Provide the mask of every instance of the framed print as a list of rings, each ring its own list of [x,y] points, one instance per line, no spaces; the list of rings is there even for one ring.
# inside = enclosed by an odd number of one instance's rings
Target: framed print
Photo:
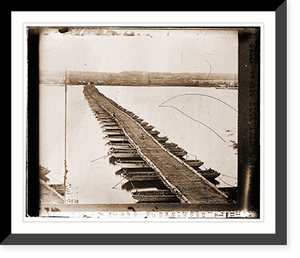
[[[23,56],[24,114],[25,129],[23,133],[25,150],[22,183],[22,216],[18,215],[14,228],[23,233],[30,224],[36,233],[87,233],[100,234],[113,233],[132,234],[136,238],[145,233],[168,234],[214,234],[223,233],[246,234],[260,232],[268,233],[275,232],[274,200],[275,176],[272,163],[276,159],[270,150],[273,143],[269,140],[276,134],[270,127],[274,121],[270,107],[275,95],[272,78],[275,74],[272,64],[275,48],[271,40],[275,35],[275,15],[267,12],[253,20],[237,16],[235,22],[229,22],[226,13],[215,22],[206,15],[196,22],[185,21],[159,22],[140,21],[126,23],[125,12],[123,19],[105,20],[105,14],[99,22],[89,22],[87,17],[75,22],[24,22],[22,27],[23,33]],[[17,206],[12,206],[17,215]],[[170,13],[170,20],[175,18]]]

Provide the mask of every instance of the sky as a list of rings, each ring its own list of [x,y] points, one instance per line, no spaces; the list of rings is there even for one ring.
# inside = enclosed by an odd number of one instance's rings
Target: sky
[[[98,28],[97,27],[84,29],[80,28],[70,28],[68,32],[64,33],[59,33],[57,28],[43,28],[40,38],[40,70],[63,70],[66,64],[69,70],[108,72],[135,71],[162,72],[195,72],[206,73],[210,72],[215,73],[237,73],[238,69],[238,35],[237,30],[219,29],[194,29],[190,30],[178,29],[147,29],[125,28]]]

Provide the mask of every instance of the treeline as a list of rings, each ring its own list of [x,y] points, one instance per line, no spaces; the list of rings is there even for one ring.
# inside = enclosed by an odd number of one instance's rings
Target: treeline
[[[217,83],[231,83],[237,80],[237,75],[230,73],[181,73],[159,72],[130,71],[125,71],[117,73],[99,72],[75,71],[68,71],[68,84],[75,85],[80,85],[88,83],[93,83],[97,85],[111,85],[142,86],[177,86],[213,86]],[[40,71],[40,83],[64,83],[63,73],[60,71]]]

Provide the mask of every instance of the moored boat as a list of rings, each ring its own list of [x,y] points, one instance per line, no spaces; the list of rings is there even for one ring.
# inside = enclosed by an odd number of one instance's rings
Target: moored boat
[[[45,176],[51,172],[48,168],[42,167],[44,166],[39,165],[39,176],[42,180],[46,182],[50,180]]]
[[[188,153],[184,150],[169,150],[171,153],[178,157],[182,157],[186,155]]]
[[[132,197],[140,202],[168,202],[166,203],[173,202],[178,202],[178,198],[173,193],[168,190],[134,190],[136,191],[132,191]]]
[[[153,171],[151,172],[125,172],[121,174],[125,179],[132,181],[145,181],[154,180],[158,180],[158,178],[157,174]]]
[[[138,172],[154,172],[154,170],[150,167],[138,168],[134,167],[132,168],[121,168],[122,172],[121,170],[121,173],[125,173]]]
[[[132,160],[129,162],[125,160],[121,161],[119,161],[117,162],[120,167],[124,169],[135,168],[149,168],[149,165],[145,162],[142,160]]]
[[[147,132],[153,136],[155,135],[156,137],[156,135],[160,134],[160,132],[156,130],[152,131],[153,130],[150,130]]]
[[[118,126],[120,125],[113,125],[111,126],[107,125],[109,126],[105,125],[100,127],[104,128],[106,130],[116,130],[120,129],[120,130],[122,129]]]
[[[120,128],[106,129],[106,128],[102,131],[105,133],[117,133],[122,132],[124,131]]]
[[[105,131],[103,132],[109,136],[109,137],[120,136],[125,136],[124,132],[121,130],[120,131],[114,130],[113,131],[111,130],[109,131]]]
[[[100,118],[102,119],[97,119],[100,123],[101,124],[106,125],[108,123],[116,123],[114,119],[110,118]]]
[[[133,112],[126,110],[128,111],[123,111],[126,113],[130,116],[133,117],[131,116],[135,116],[135,114]]]
[[[152,130],[154,127],[155,126],[149,125],[145,125],[142,127],[146,130]]]
[[[118,123],[114,121],[103,121],[99,123],[103,126],[101,127],[108,126],[118,126]]]
[[[134,148],[126,146],[114,146],[116,147],[112,147],[109,149],[109,153],[132,153],[137,154],[137,152]],[[115,148],[118,147],[120,148]]]
[[[105,110],[99,111],[96,110],[92,112],[97,116],[107,116],[105,117],[110,116],[108,112],[104,111]]]
[[[174,147],[174,148],[178,146],[176,143],[164,143],[162,144],[165,148],[169,148]]]
[[[114,147],[118,146],[122,147],[120,146],[126,146],[130,145],[129,141],[115,141],[114,140],[107,142],[106,145],[114,146]]]
[[[114,153],[113,156],[117,158],[115,159],[120,159],[124,160],[122,159],[131,160],[136,160],[141,159],[140,155],[136,153]]]
[[[107,140],[112,142],[116,141],[114,142],[124,141],[128,141],[127,137],[125,136],[116,136],[110,135],[112,136],[105,136],[104,139],[108,139]]]
[[[209,169],[201,170],[202,169],[197,169],[196,171],[201,174],[201,175],[207,179],[213,179],[219,176],[220,174],[220,173],[210,168]]]
[[[135,120],[139,123],[140,123],[144,120],[141,118],[135,118]]]
[[[205,163],[200,160],[184,160],[185,163],[192,167],[198,167],[203,165]]]
[[[166,142],[168,139],[168,137],[164,136],[165,137],[155,136],[153,137],[159,142]]]
[[[95,114],[96,118],[99,119],[111,119],[111,116],[108,114]]]
[[[144,126],[148,125],[148,122],[142,121],[144,122],[140,122],[140,125],[144,127]]]
[[[150,168],[131,168],[123,169],[122,175],[128,175],[128,180],[133,180],[132,178],[130,179],[129,178],[130,176],[134,176],[136,178],[135,180],[150,180],[148,179],[151,175],[152,179],[152,180],[159,179],[158,175],[155,173],[153,169],[149,167]],[[202,169],[196,169],[197,172],[207,179],[213,179],[219,176],[221,174],[220,173],[212,169],[200,170]]]

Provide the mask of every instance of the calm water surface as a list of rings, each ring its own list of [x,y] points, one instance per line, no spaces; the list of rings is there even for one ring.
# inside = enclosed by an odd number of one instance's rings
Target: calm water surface
[[[155,127],[163,135],[168,136],[170,142],[174,142],[186,150],[191,158],[196,157],[204,162],[206,168],[211,167],[221,173],[219,186],[237,185],[237,156],[236,151],[233,147],[233,143],[237,141],[237,90],[224,90],[211,88],[177,87],[157,87],[97,86],[98,90],[122,106],[136,114]],[[109,146],[105,145],[106,141],[102,129],[88,105],[82,92],[83,86],[68,86],[67,125],[67,159],[68,173],[67,182],[71,184],[69,198],[78,199],[80,203],[131,203],[135,202],[131,197],[130,190],[122,188],[122,176],[114,174],[120,167],[109,164],[107,154]],[[40,164],[51,170],[49,174],[50,183],[63,183],[64,163],[64,87],[58,86],[48,86],[40,85]]]

